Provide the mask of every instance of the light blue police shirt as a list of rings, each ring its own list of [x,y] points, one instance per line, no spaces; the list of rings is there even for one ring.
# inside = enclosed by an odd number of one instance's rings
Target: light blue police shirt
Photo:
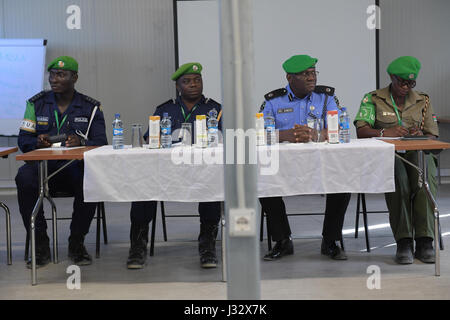
[[[307,119],[321,118],[325,101],[327,95],[324,93],[319,93],[313,92],[302,99],[295,96],[289,85],[286,86],[287,94],[268,100],[266,100],[263,112],[265,117],[271,114],[275,117],[275,123],[276,129],[283,130],[292,129],[295,124],[306,125],[307,123]],[[326,111],[338,110],[335,100],[334,96],[328,96],[327,102]],[[324,125],[326,128],[326,113],[325,115]]]

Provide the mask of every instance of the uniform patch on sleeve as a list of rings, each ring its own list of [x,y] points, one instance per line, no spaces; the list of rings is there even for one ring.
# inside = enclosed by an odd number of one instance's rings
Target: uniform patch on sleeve
[[[35,133],[36,131],[36,119],[34,103],[27,101],[27,103],[24,118],[21,123],[20,129],[28,132]]]
[[[366,94],[361,103],[360,108],[355,118],[355,122],[358,121],[362,121],[366,122],[371,126],[373,127],[375,123],[375,107],[372,101],[372,99],[371,94]]]
[[[437,117],[434,113],[432,116],[434,122],[437,122]]]

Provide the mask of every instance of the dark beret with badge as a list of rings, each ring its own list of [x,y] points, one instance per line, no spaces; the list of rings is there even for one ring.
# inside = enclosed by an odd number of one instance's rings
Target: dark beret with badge
[[[410,56],[401,56],[390,63],[387,69],[388,74],[395,75],[405,80],[416,80],[419,72],[421,68],[421,64],[417,58]]]
[[[190,62],[192,63],[186,63],[181,66],[172,74],[171,79],[175,81],[180,77],[187,74],[201,74],[202,69],[202,65],[200,63],[194,62]]]
[[[67,56],[60,56],[50,62],[47,68],[47,71],[51,71],[49,70],[53,69],[68,70],[76,72],[78,72],[78,63],[73,57]]]
[[[294,55],[285,61],[282,66],[285,72],[288,73],[298,73],[303,71],[309,68],[315,67],[316,63],[318,62],[318,58],[313,58],[308,55]]]

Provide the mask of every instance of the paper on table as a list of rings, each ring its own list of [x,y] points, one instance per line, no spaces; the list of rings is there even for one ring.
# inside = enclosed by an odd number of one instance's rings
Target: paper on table
[[[81,148],[84,148],[84,146],[79,146],[77,147],[51,147],[47,148],[37,149],[35,150],[69,150]]]
[[[388,140],[399,140],[402,138],[400,137],[372,137],[372,139]]]

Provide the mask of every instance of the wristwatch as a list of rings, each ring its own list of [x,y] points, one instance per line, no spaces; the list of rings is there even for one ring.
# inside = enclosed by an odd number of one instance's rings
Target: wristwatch
[[[383,128],[380,130],[379,137],[383,137],[384,133],[384,130],[386,129]]]

